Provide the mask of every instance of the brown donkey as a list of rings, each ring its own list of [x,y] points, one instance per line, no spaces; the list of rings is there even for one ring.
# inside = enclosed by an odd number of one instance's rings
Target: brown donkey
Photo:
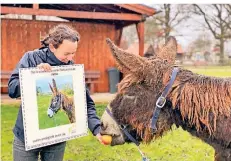
[[[110,103],[109,107],[118,124],[105,112],[102,117],[102,134],[107,134],[112,136],[112,145],[116,145],[125,143],[126,137],[119,128],[119,124],[128,125],[128,129],[131,133],[135,131],[135,135],[147,143],[163,135],[164,132],[171,130],[171,126],[174,124],[181,127],[193,135],[201,139],[210,145],[214,147],[216,154],[215,159],[221,161],[231,161],[231,78],[222,78],[210,77],[196,74],[186,69],[180,69],[167,97],[168,103],[161,109],[159,117],[157,121],[157,129],[156,133],[152,133],[150,124],[157,99],[158,99],[169,81],[174,67],[177,45],[176,41],[174,37],[170,37],[164,46],[160,48],[156,51],[155,55],[148,58],[141,57],[124,51],[116,46],[108,39],[107,42],[111,49],[112,54],[122,72],[126,74],[125,78],[118,84],[118,93],[114,100]]]
[[[71,123],[74,123],[75,121],[75,108],[73,100],[73,98],[69,98],[64,94],[59,91],[58,91],[55,80],[53,79],[52,78],[53,87],[49,84],[51,90],[53,94],[53,96],[51,100],[50,106],[47,111],[47,113],[49,117],[53,117],[60,109],[63,109],[66,113]]]

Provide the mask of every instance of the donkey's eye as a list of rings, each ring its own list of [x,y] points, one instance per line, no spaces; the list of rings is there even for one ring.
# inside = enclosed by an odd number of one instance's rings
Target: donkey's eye
[[[124,98],[130,99],[134,99],[136,97],[132,95],[127,94],[129,95],[124,95]]]

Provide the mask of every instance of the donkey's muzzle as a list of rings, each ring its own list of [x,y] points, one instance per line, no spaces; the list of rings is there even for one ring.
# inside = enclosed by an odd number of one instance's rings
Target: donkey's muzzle
[[[48,117],[52,118],[54,115],[53,109],[52,111],[49,107],[48,109],[47,112]]]

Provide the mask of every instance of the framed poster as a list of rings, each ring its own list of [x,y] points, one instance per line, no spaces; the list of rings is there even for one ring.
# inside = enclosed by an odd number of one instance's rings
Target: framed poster
[[[46,72],[37,68],[21,68],[19,71],[21,94],[22,109],[26,150],[29,150],[65,141],[87,135],[88,133],[87,111],[86,102],[86,95],[84,71],[84,66],[79,64],[75,65],[69,65],[52,67],[52,72]]]

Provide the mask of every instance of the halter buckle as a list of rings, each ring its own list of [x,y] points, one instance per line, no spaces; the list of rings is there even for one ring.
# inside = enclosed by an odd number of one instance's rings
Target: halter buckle
[[[157,130],[157,128],[155,127],[150,129],[152,130],[151,131],[152,135],[156,134]]]
[[[122,130],[126,129],[128,125],[124,125],[122,124],[120,125],[119,126],[121,130]]]
[[[166,102],[166,98],[162,96],[160,96],[156,102],[156,106],[159,108],[163,108]]]

